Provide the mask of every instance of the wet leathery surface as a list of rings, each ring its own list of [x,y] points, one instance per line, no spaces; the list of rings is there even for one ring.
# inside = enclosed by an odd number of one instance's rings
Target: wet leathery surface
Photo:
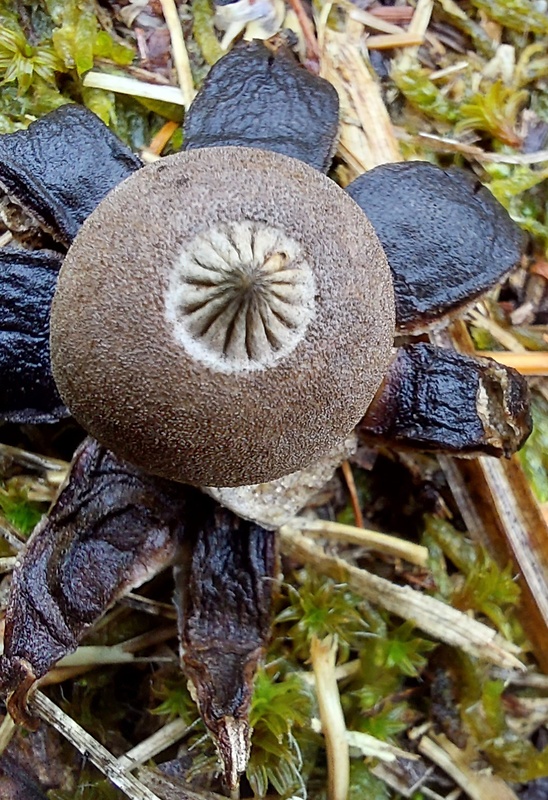
[[[528,388],[525,379],[514,370],[504,367],[491,359],[471,357],[420,342],[400,348],[376,397],[358,428],[359,437],[369,441],[377,438],[388,444],[459,455],[510,455],[521,446],[531,431]]]
[[[396,296],[396,314],[398,327],[404,330],[423,329],[432,321],[460,306],[471,302],[479,295],[494,285],[519,263],[524,244],[524,234],[490,193],[473,175],[457,168],[445,170],[425,162],[408,162],[379,166],[360,176],[347,187],[348,192],[370,219],[386,253],[393,274]]]
[[[45,674],[58,659],[75,649],[83,633],[117,598],[154,575],[172,560],[185,517],[186,487],[151,477],[122,462],[89,437],[80,447],[73,463],[68,481],[48,515],[37,527],[15,572],[6,617],[4,654],[0,660],[1,690],[10,697],[8,704],[13,718],[28,723],[25,697],[35,679]]]
[[[49,314],[62,257],[51,251],[33,251],[3,248],[0,251],[0,376],[0,420],[21,423],[53,422],[69,415],[58,394],[51,371],[49,341]]]
[[[31,124],[27,131],[20,131],[0,137],[0,190],[5,194],[4,203],[12,204],[5,215],[9,228],[10,218],[19,216],[19,208],[45,228],[54,240],[64,246],[69,246],[85,219],[111,189],[143,164],[96,116],[82,106],[66,105]]]
[[[214,146],[245,146],[268,150],[299,159],[320,170],[327,171],[333,154],[338,130],[338,96],[333,86],[325,80],[311,74],[297,64],[293,56],[284,49],[274,53],[259,41],[236,48],[213,66],[187,116],[184,128],[185,135],[184,149]]]

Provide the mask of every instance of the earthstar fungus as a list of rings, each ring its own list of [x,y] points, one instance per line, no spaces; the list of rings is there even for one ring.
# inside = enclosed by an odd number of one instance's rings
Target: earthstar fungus
[[[185,118],[185,152],[146,168],[87,110],[67,105],[17,134],[0,137],[0,212],[17,240],[34,249],[0,249],[0,280],[9,290],[0,293],[0,416],[15,422],[53,421],[67,416],[51,374],[47,337],[48,315],[60,262],[68,249],[53,310],[52,343],[56,381],[71,411],[114,452],[88,437],[78,449],[66,484],[46,519],[38,525],[16,570],[6,618],[5,652],[0,661],[1,687],[14,717],[28,722],[26,699],[31,684],[77,644],[84,631],[123,593],[175,557],[183,655],[205,721],[216,741],[231,785],[245,766],[249,745],[249,705],[254,669],[265,653],[272,608],[272,578],[276,576],[275,539],[262,515],[301,473],[270,484],[261,511],[261,487],[247,487],[260,513],[239,511],[245,522],[191,488],[147,472],[192,483],[225,484],[258,481],[305,466],[343,440],[358,422],[358,433],[369,442],[400,446],[410,442],[435,452],[510,453],[519,447],[530,428],[526,383],[517,373],[489,362],[410,342],[389,364],[394,319],[393,294],[386,259],[367,217],[368,206],[394,277],[398,326],[412,331],[456,309],[491,286],[519,262],[523,240],[518,228],[467,174],[419,164],[380,166],[343,191],[325,177],[337,139],[338,103],[334,87],[300,68],[290,54],[253,43],[233,50],[213,67]],[[486,249],[483,260],[463,259],[464,236],[451,237],[452,189],[456,181],[464,190],[464,208],[474,208],[475,193],[489,210],[493,239],[503,231],[500,260]],[[427,203],[411,208],[400,191],[402,172],[414,181],[428,175],[447,202],[439,220],[448,219],[448,258],[430,269]],[[467,419],[453,412],[456,388]],[[235,488],[217,495],[231,509]],[[292,511],[279,503],[275,527]],[[452,261],[464,266],[465,280],[451,271]],[[298,508],[311,494],[307,475]],[[418,276],[417,299],[406,292]],[[39,321],[29,338],[29,317]]]
[[[224,486],[266,482],[305,467],[326,454],[351,432],[366,410],[387,368],[394,330],[393,292],[388,263],[371,225],[347,194],[319,172],[287,156],[252,149],[215,147],[175,155],[140,170],[112,191],[83,225],[61,268],[51,315],[52,364],[56,385],[72,413],[99,441],[129,461],[163,477],[194,484]]]

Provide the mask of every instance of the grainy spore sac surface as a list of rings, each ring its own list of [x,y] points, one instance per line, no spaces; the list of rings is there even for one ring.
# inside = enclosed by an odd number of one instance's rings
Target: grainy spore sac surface
[[[33,681],[45,674],[58,659],[75,649],[83,633],[121,595],[150,578],[171,561],[175,552],[178,535],[183,524],[186,500],[185,487],[150,477],[122,462],[89,437],[77,452],[68,481],[47,517],[37,526],[21,560],[14,571],[5,627],[4,654],[0,660],[0,688],[8,697],[8,705],[14,719],[28,722],[25,709],[26,695]]]
[[[0,211],[9,229],[13,230],[15,236],[25,240],[27,227],[35,222],[42,228],[61,246],[68,247],[86,218],[113,187],[142,166],[142,162],[107,128],[97,116],[82,106],[65,105],[31,124],[27,130],[0,136]]]
[[[69,413],[58,394],[51,371],[49,340],[49,314],[62,258],[52,251],[32,251],[1,248],[0,253],[0,420],[17,423],[48,423],[67,417]]]
[[[240,518],[212,501],[201,497],[199,506],[188,515],[194,521],[185,528],[180,563],[176,570],[177,602],[185,672],[194,684],[202,717],[216,740],[228,776],[234,772],[234,742],[237,738],[234,727],[243,732],[242,741],[249,740],[248,714],[255,671],[262,658],[271,633],[273,587],[277,568],[275,533]]]
[[[184,149],[217,146],[243,146],[272,151],[296,158],[319,170],[327,171],[333,155],[337,136],[339,106],[337,92],[329,82],[308,72],[298,64],[289,51],[282,49],[274,53],[260,41],[238,46],[213,66],[189,111],[184,126]]]
[[[525,243],[524,234],[490,192],[471,173],[455,168],[445,170],[425,162],[409,162],[379,166],[367,172],[348,185],[347,191],[369,218],[384,248],[393,276],[396,300],[396,322],[401,330],[425,329],[430,322],[472,301],[503,278],[519,263]]]
[[[525,379],[513,369],[505,367],[488,358],[474,358],[424,343],[400,347],[376,396],[358,427],[359,436],[368,441],[431,451],[452,453],[456,455],[476,455],[509,456],[520,448],[531,431],[528,388]]]

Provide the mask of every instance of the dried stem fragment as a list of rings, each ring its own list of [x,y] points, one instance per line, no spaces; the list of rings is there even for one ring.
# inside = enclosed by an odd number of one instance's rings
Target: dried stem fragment
[[[432,637],[459,648],[471,655],[497,665],[524,670],[524,666],[516,656],[521,652],[517,646],[501,637],[496,631],[438,600],[405,586],[399,586],[351,565],[341,558],[326,555],[322,549],[309,539],[283,526],[280,531],[282,552],[297,560],[312,564],[317,571],[339,581],[345,581],[351,589],[361,596],[404,619],[412,620],[416,626]]]
[[[196,93],[194,87],[189,58],[179,17],[176,5],[174,0],[160,0],[165,19],[168,27],[171,39],[174,62],[179,82],[184,99],[184,105],[187,110],[190,106]]]
[[[0,726],[0,755],[3,754],[10,742],[16,730],[16,725],[10,715],[7,713],[4,717]]]
[[[341,470],[347,485],[356,524],[358,528],[364,528],[364,522],[352,469],[347,459],[341,464]]]
[[[504,781],[486,769],[481,772],[474,770],[466,760],[465,752],[454,745],[444,736],[439,736],[434,739],[429,736],[423,736],[418,743],[419,751],[446,772],[466,793],[470,800],[518,800],[517,796]]]
[[[502,462],[483,457],[469,462],[457,462],[447,459],[440,460],[460,511],[471,535],[479,540],[491,553],[498,563],[504,566],[511,557],[520,572],[520,584],[523,594],[520,610],[520,619],[534,648],[535,655],[544,670],[548,670],[548,525],[526,479],[517,458]],[[474,352],[473,344],[464,323],[456,322],[445,332],[438,331],[430,336],[439,344],[449,344],[465,352]]]
[[[178,718],[169,722],[149,737],[134,747],[122,756],[118,758],[118,764],[121,769],[125,771],[133,770],[137,766],[141,765],[153,758],[180,740],[187,732],[189,727],[182,718]]]
[[[343,542],[350,543],[395,557],[400,558],[423,568],[428,567],[428,549],[424,547],[394,536],[363,528],[359,528],[325,520],[312,520],[296,517],[284,524],[284,530],[299,532]]]
[[[50,724],[74,746],[77,750],[94,764],[110,781],[127,795],[132,800],[159,800],[161,799],[131,775],[125,773],[111,753],[97,741],[42,693],[39,691],[34,694],[32,701],[32,708],[42,719]]]
[[[313,635],[310,648],[310,658],[315,676],[317,697],[320,711],[320,715],[326,747],[328,768],[328,780],[327,795],[329,800],[347,800],[349,786],[349,748],[346,735],[347,731],[341,704],[335,671],[336,656],[338,647],[336,639],[331,635],[322,640]]]
[[[116,93],[140,97],[183,106],[186,104],[186,100],[180,88],[173,86],[167,86],[144,82],[130,77],[91,71],[84,76],[83,86],[91,88],[97,88]]]
[[[523,375],[530,376],[548,376],[548,352],[511,352],[489,351],[482,351],[477,354],[486,357],[491,358],[499,363],[517,370]]]

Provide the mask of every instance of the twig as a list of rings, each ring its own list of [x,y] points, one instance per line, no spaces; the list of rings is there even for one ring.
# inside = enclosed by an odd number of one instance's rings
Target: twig
[[[369,12],[356,7],[349,2],[340,3],[348,12],[350,19],[357,21],[369,28],[389,34],[398,34],[405,33],[405,30],[396,24],[386,21],[376,16]]]
[[[469,65],[469,61],[461,61],[456,63],[442,69],[436,71],[429,74],[429,80],[433,82],[444,79],[449,76],[456,74],[463,71],[467,69]]]
[[[396,558],[400,558],[424,568],[428,566],[428,548],[401,539],[398,537],[363,528],[359,528],[325,520],[311,520],[299,517],[295,517],[283,527],[315,536],[324,536],[329,539],[343,541],[390,555]]]
[[[322,76],[329,80],[335,87],[339,95],[341,106],[340,142],[339,151],[350,156],[349,162],[358,174],[381,164],[396,162],[401,160],[401,156],[391,120],[383,100],[379,86],[369,69],[364,56],[358,45],[352,42],[345,34],[331,30],[327,25],[327,19],[323,9],[318,23],[321,48]]]
[[[423,42],[425,36],[430,22],[434,4],[434,0],[418,0],[413,16],[408,27],[408,34],[414,35],[420,39],[419,44],[415,47],[404,51],[404,55],[400,57],[400,61],[401,69],[410,64],[417,58],[419,45]]]
[[[118,759],[119,768],[125,771],[131,770],[151,759],[179,741],[189,730],[189,726],[182,718],[178,718],[165,725],[146,739],[141,742]]]
[[[426,735],[419,742],[418,748],[420,752],[436,764],[454,780],[466,793],[471,800],[518,800],[517,796],[503,780],[488,771],[476,772],[465,761],[465,753],[442,736],[437,737],[436,741]]]
[[[157,156],[160,155],[175,131],[178,127],[179,123],[174,121],[167,121],[155,135],[146,149],[150,153]]]
[[[4,458],[12,461],[22,466],[47,473],[52,472],[60,472],[64,477],[69,467],[69,462],[59,459],[52,458],[19,448],[2,443],[0,443],[0,455]]]
[[[133,800],[160,800],[157,795],[152,792],[133,776],[124,772],[120,767],[118,762],[103,745],[98,742],[40,691],[36,691],[29,702],[31,706],[43,720],[50,724],[63,736],[84,756],[88,759],[117,787]]]
[[[519,686],[524,686],[532,688],[540,689],[544,691],[548,691],[548,675],[542,674],[536,672],[530,673],[517,672],[510,670],[494,668],[493,673],[493,677],[498,678],[508,684]]]
[[[483,357],[489,357],[506,366],[514,368],[524,375],[539,376],[548,376],[548,352],[515,352],[493,351],[478,351],[477,354]]]
[[[11,716],[7,712],[0,726],[0,755],[2,755],[12,739],[17,727]]]
[[[170,33],[174,62],[179,84],[184,98],[184,104],[186,111],[190,106],[196,93],[193,80],[188,53],[184,39],[181,23],[174,0],[160,0],[164,16]]]
[[[399,48],[412,47],[420,46],[423,41],[423,37],[417,34],[406,32],[402,32],[397,34],[373,35],[367,38],[366,43],[368,49],[373,50],[383,50]]]
[[[166,102],[186,106],[186,100],[180,88],[173,86],[162,86],[137,80],[126,76],[90,71],[84,76],[83,85],[87,87],[103,89],[107,91]]]
[[[380,18],[384,20],[400,23],[408,23],[413,19],[414,9],[410,6],[375,6],[368,11],[372,16]]]
[[[17,552],[19,552],[23,550],[25,546],[25,541],[20,536],[16,529],[4,518],[0,515],[0,537],[4,538],[9,545]]]
[[[352,747],[360,751],[362,755],[389,763],[401,758],[411,761],[415,761],[420,760],[420,757],[414,753],[406,751],[387,742],[381,740],[369,734],[358,731],[350,730],[345,730],[345,737],[350,747]],[[316,718],[311,718],[311,727],[314,732],[321,733],[322,729],[321,721]],[[338,672],[338,668],[334,671]]]
[[[449,137],[443,137],[438,135],[425,132],[418,133],[419,138],[428,140],[434,148],[442,152],[458,152],[470,157],[478,161],[484,162],[519,165],[530,165],[540,163],[548,162],[548,150],[542,150],[531,153],[512,154],[487,152],[475,145],[471,145]]]
[[[322,640],[313,635],[311,643],[310,656],[315,678],[317,696],[323,733],[325,740],[328,770],[328,781],[327,794],[328,800],[347,800],[349,788],[349,748],[346,736],[346,726],[342,709],[335,672],[335,666],[337,650],[337,641],[332,635]]]
[[[353,472],[348,460],[346,460],[342,463],[341,468],[349,493],[355,521],[358,528],[364,528],[364,522],[356,487]]]
[[[411,620],[419,628],[432,637],[461,649],[471,655],[502,667],[524,670],[524,666],[516,656],[521,652],[517,646],[506,640],[491,628],[446,604],[407,586],[400,586],[349,564],[341,558],[328,555],[311,540],[282,526],[280,533],[282,552],[297,560],[312,564],[319,573],[347,583],[349,588],[372,603],[378,605],[401,618]]]
[[[304,8],[301,0],[289,0],[289,4],[294,12],[302,31],[306,49],[306,58],[309,64],[315,64],[319,66],[320,60],[320,54],[313,23],[310,19]]]
[[[512,333],[501,326],[492,319],[474,309],[470,311],[468,315],[473,325],[487,331],[504,347],[511,352],[518,353],[526,352],[526,348],[518,341]]]
[[[142,649],[161,643],[176,636],[176,628],[170,627],[163,627],[152,630],[113,646],[81,646],[75,652],[64,657],[47,674],[41,681],[40,685],[43,686],[60,683],[86,673],[99,664],[113,664],[141,661],[160,663],[173,660],[158,657],[148,658],[137,658],[132,654]],[[113,614],[120,609],[116,609],[107,616],[112,621]]]
[[[137,610],[141,612],[155,616],[159,616],[173,620],[177,619],[177,612],[173,605],[130,592],[118,601],[120,604]]]
[[[518,459],[516,456],[506,461],[485,457],[469,460],[455,460],[445,457],[438,457],[469,533],[487,548],[500,565],[505,565],[510,558],[519,572],[518,579],[522,593],[519,615],[540,665],[548,672],[548,525],[535,498]],[[474,354],[474,345],[463,321],[454,321],[449,328],[430,332],[431,341],[440,346],[453,346],[461,352]]]
[[[424,37],[429,26],[434,4],[434,0],[418,0],[415,11],[408,27],[408,32]]]
[[[133,654],[126,651],[119,645],[106,646],[96,645],[81,645],[76,651],[65,656],[56,664],[56,668],[65,668],[94,666],[108,664],[119,664],[132,662],[136,659]]]

